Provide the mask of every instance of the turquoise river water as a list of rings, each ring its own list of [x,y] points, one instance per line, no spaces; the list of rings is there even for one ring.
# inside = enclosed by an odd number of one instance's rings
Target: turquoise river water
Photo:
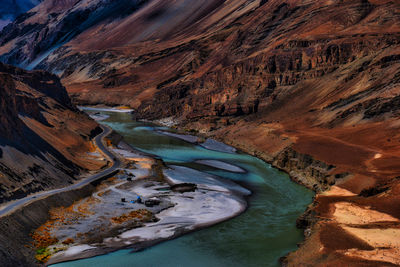
[[[129,250],[122,250],[105,255],[87,259],[53,265],[59,267],[79,267],[94,266],[98,267],[151,266],[182,266],[195,267],[200,266],[213,267],[227,266],[231,267],[256,266],[279,266],[279,258],[296,249],[296,244],[303,240],[302,230],[295,229],[295,220],[305,211],[306,207],[312,200],[313,192],[291,181],[288,175],[273,168],[268,164],[257,158],[241,153],[233,154],[209,150],[197,145],[186,142],[176,138],[163,135],[155,131],[162,128],[149,124],[132,121],[129,114],[123,113],[101,112],[111,117],[101,122],[108,125],[124,136],[124,140],[136,149],[156,155],[163,159],[167,164],[181,165],[234,180],[254,192],[248,199],[249,207],[243,214],[230,220],[205,229],[194,232],[138,252],[133,253]],[[247,173],[234,173],[205,166],[193,162],[201,159],[222,160],[245,169]]]

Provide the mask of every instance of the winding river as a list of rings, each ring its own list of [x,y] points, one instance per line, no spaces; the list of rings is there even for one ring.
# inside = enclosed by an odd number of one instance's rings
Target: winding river
[[[101,122],[108,125],[124,136],[124,140],[136,149],[156,155],[163,159],[166,164],[179,165],[214,174],[231,179],[252,190],[253,194],[248,199],[249,206],[246,212],[235,218],[208,228],[160,244],[145,250],[133,253],[129,250],[123,250],[97,257],[54,265],[59,267],[102,266],[173,266],[206,267],[223,266],[279,266],[279,258],[296,249],[296,244],[302,241],[303,237],[301,230],[296,229],[295,222],[312,200],[313,192],[291,181],[287,174],[280,172],[261,160],[243,153],[232,153],[210,150],[198,145],[189,143],[171,136],[164,135],[158,131],[167,129],[149,124],[132,121],[128,113],[101,112],[110,117]],[[235,173],[200,164],[197,160],[220,160],[237,166],[246,171]]]

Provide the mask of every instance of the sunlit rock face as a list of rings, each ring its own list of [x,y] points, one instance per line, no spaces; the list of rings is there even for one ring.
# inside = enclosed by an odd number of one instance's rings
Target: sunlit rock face
[[[14,21],[17,16],[26,12],[34,7],[39,4],[42,0],[4,0],[1,2],[0,11],[0,30],[5,26],[11,22]]]

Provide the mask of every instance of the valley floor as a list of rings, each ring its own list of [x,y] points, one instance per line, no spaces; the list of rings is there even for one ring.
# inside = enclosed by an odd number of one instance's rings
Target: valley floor
[[[44,235],[48,234],[60,241],[46,248],[44,254],[51,255],[48,264],[100,255],[112,251],[124,248],[132,248],[136,250],[196,229],[217,223],[237,215],[244,211],[246,207],[246,202],[242,196],[250,194],[249,191],[233,183],[218,181],[211,177],[202,177],[207,181],[203,184],[197,184],[197,190],[192,190],[189,185],[188,191],[183,193],[171,190],[171,186],[190,182],[190,178],[182,182],[181,177],[188,177],[188,170],[177,166],[173,169],[164,170],[164,175],[156,172],[162,167],[156,160],[133,151],[128,151],[126,144],[123,149],[114,149],[125,161],[126,168],[122,169],[118,175],[107,180],[98,186],[92,196],[84,199],[67,208],[55,211],[55,217],[37,230],[38,235]],[[195,177],[202,180],[199,176],[205,175],[198,172]],[[144,204],[154,200],[156,204]],[[137,197],[142,198],[139,203]]]
[[[101,153],[106,153],[108,157],[114,161],[114,165],[110,168],[69,188],[60,189],[56,192],[50,191],[40,195],[32,196],[22,200],[27,202],[61,192],[73,190],[75,188],[94,181],[105,175],[116,174],[110,178],[101,182],[96,187],[91,195],[76,201],[71,206],[52,208],[49,212],[49,219],[32,233],[32,249],[36,250],[36,260],[41,263],[50,264],[96,256],[124,248],[140,249],[203,227],[209,226],[236,216],[244,211],[248,205],[244,197],[250,195],[250,191],[230,181],[180,166],[171,165],[166,169],[161,160],[157,160],[150,156],[134,150],[124,142],[119,142],[117,146],[112,145],[108,140],[105,148],[101,139],[110,133],[110,128],[103,126],[105,132],[96,139]],[[222,162],[214,161],[209,164],[234,172],[243,172],[241,168]],[[92,114],[93,118],[102,120],[108,117]],[[15,209],[14,204],[3,210]],[[99,156],[97,152],[91,156]]]

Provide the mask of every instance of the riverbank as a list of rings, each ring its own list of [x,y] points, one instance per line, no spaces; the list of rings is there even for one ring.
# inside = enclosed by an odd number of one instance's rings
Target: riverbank
[[[34,201],[15,211],[1,218],[0,223],[0,242],[2,245],[2,251],[8,253],[8,255],[3,255],[1,260],[2,266],[8,267],[17,266],[37,266],[38,264],[35,258],[36,254],[35,248],[32,245],[32,239],[31,235],[34,229],[38,228],[50,218],[48,211],[58,207],[71,205],[75,202],[90,195],[96,186],[96,182],[92,182],[78,189],[59,193]]]
[[[147,154],[155,155],[157,159],[162,159],[167,168],[162,174],[166,179],[184,184],[180,187],[190,189],[194,183],[199,191],[211,186],[216,194],[225,194],[229,191],[237,191],[238,186],[233,181],[252,189],[253,193],[250,197],[246,198],[249,202],[249,208],[241,215],[206,228],[144,250],[136,253],[131,253],[132,249],[124,250],[97,257],[90,258],[70,263],[62,263],[56,266],[86,266],[95,265],[120,266],[134,262],[139,265],[158,265],[157,258],[169,259],[162,262],[166,266],[186,265],[203,266],[259,266],[263,264],[270,266],[278,266],[278,259],[282,256],[296,248],[296,243],[302,240],[302,233],[295,228],[295,220],[311,201],[312,193],[304,188],[290,181],[286,175],[272,168],[263,161],[242,153],[233,153],[235,149],[212,140],[202,140],[197,144],[182,141],[174,136],[163,134],[167,130],[172,131],[164,127],[157,127],[153,124],[133,121],[129,114],[109,112],[99,112],[110,117],[103,122],[113,128],[123,136],[126,143]],[[218,219],[224,213],[210,211],[192,216],[193,210],[199,210],[198,206],[189,207],[185,214],[204,220],[210,217]],[[236,206],[217,199],[213,205],[220,203],[225,207]],[[178,248],[174,253],[175,257],[171,258],[168,251]]]
[[[0,262],[2,266],[13,266],[17,265],[26,266],[37,265],[34,249],[32,245],[32,231],[49,219],[49,211],[54,208],[61,206],[67,205],[80,198],[87,196],[97,184],[115,173],[115,169],[119,167],[120,163],[117,159],[112,160],[113,155],[109,151],[105,151],[102,139],[106,137],[114,139],[119,137],[107,127],[103,127],[103,132],[95,137],[91,145],[94,152],[87,153],[87,157],[103,163],[101,168],[95,173],[86,173],[82,174],[79,180],[66,187],[39,192],[27,196],[23,198],[5,203],[1,207],[0,214],[1,218],[0,223],[0,230],[1,234],[0,243],[0,249],[3,253]],[[114,164],[109,168],[110,161]]]
[[[172,239],[189,232],[215,224],[238,215],[246,209],[246,200],[242,197],[251,193],[249,191],[231,182],[222,180],[214,176],[206,175],[200,172],[195,173],[197,179],[203,183],[196,183],[196,189],[189,188],[187,192],[183,191],[174,191],[174,187],[194,181],[189,178],[193,171],[171,166],[163,171],[163,176],[157,171],[162,167],[161,163],[145,156],[121,149],[115,149],[115,151],[132,163],[132,169],[123,169],[120,174],[100,185],[92,196],[66,208],[73,211],[74,218],[69,222],[59,225],[50,231],[50,235],[56,238],[59,242],[47,248],[47,251],[54,251],[63,250],[52,255],[47,264],[51,264],[101,255],[124,248],[129,248],[136,251],[166,240]],[[153,206],[144,205],[146,202],[154,200],[156,204]],[[138,210],[148,215],[135,216]],[[142,199],[142,203],[137,202],[138,195]],[[71,235],[81,237],[70,240]],[[65,245],[68,238],[70,243]],[[85,216],[86,212],[91,216]],[[124,202],[120,201],[125,198]]]
[[[196,131],[205,138],[213,138],[230,145],[244,152],[264,160],[273,166],[289,174],[292,180],[313,190],[317,193],[313,202],[305,212],[297,221],[297,226],[304,230],[305,239],[296,251],[289,254],[282,261],[283,266],[296,266],[304,264],[316,265],[331,262],[338,265],[349,264],[354,266],[396,264],[400,264],[400,245],[387,235],[389,231],[396,239],[400,233],[400,215],[398,211],[399,199],[396,195],[400,189],[399,180],[386,170],[391,155],[384,156],[375,150],[342,142],[336,139],[330,139],[326,136],[296,131],[285,131],[279,123],[262,124],[240,121],[233,124],[223,125],[180,122],[173,122],[181,129],[191,132]],[[365,218],[362,222],[356,219],[359,215]],[[381,161],[382,157],[388,158]]]
[[[58,240],[41,251],[45,256],[43,259],[47,265],[101,255],[125,248],[139,250],[166,240],[172,239],[184,234],[227,220],[240,214],[245,211],[247,204],[245,199],[251,192],[231,181],[212,175],[180,166],[169,165],[166,167],[164,163],[132,148],[124,142],[120,142],[113,149],[124,161],[124,167],[120,171],[118,175],[100,184],[91,196],[80,200],[67,208],[52,211],[53,217],[34,232],[39,236],[50,236],[52,240]],[[224,164],[224,168],[230,168],[234,171],[242,170],[235,166]],[[153,201],[155,205],[146,205],[148,201]],[[137,197],[141,197],[141,203],[137,202]]]

